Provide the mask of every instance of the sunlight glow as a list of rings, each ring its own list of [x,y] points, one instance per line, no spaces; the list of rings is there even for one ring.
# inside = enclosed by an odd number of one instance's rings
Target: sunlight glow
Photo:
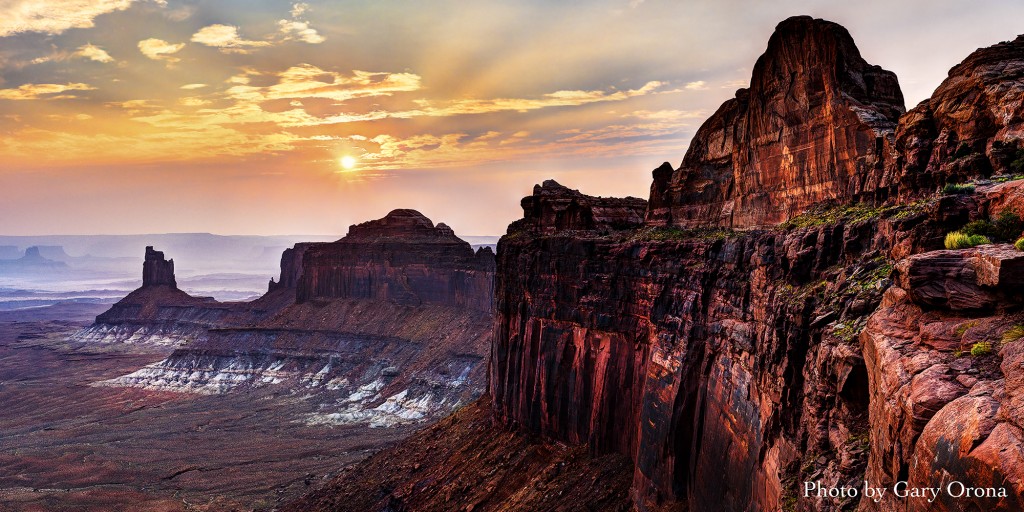
[[[350,170],[354,168],[357,162],[355,158],[351,156],[346,155],[341,158],[339,162],[343,169]]]

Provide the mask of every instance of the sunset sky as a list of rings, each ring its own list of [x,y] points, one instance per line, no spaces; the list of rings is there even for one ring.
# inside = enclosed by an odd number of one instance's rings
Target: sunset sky
[[[307,1],[296,3],[247,0],[0,0],[0,235],[191,232],[231,234],[344,234],[349,224],[379,217],[394,208],[414,208],[465,235],[498,235],[521,214],[519,199],[548,177],[589,194],[647,197],[651,170],[667,160],[677,167],[692,135],[707,115],[749,82],[751,69],[777,22],[792,15],[809,14],[846,25],[867,61],[897,72],[909,108],[929,95],[954,65],[975,49],[1024,34],[1024,2],[658,1],[654,0],[578,1]]]

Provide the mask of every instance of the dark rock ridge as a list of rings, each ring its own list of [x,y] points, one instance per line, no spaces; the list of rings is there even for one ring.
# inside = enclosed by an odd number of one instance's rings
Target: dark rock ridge
[[[337,242],[317,245],[307,249],[303,257],[303,270],[298,280],[297,301],[301,303],[319,299],[352,298],[384,300],[406,305],[439,304],[490,312],[493,289],[494,253],[486,248],[474,253],[470,244],[456,237],[451,229],[442,223],[436,226],[420,213],[412,210],[394,210],[382,219],[351,226],[348,235]]]
[[[169,357],[135,372],[103,382],[107,385],[137,387],[158,390],[213,394],[271,386],[313,398],[324,405],[303,421],[310,423],[361,423],[384,427],[436,418],[478,397],[486,380],[485,360],[491,337],[494,254],[489,249],[475,252],[443,224],[435,226],[415,210],[396,210],[383,219],[353,226],[349,235],[334,243],[300,243],[282,253],[280,279],[271,281],[268,292],[252,302],[219,302],[211,298],[193,297],[175,286],[173,261],[166,260],[163,253],[147,246],[143,285],[99,316],[95,324],[76,336],[77,341],[138,343],[167,346]]]
[[[519,223],[537,228],[546,233],[568,230],[604,230],[634,227],[642,223],[647,204],[643,199],[633,198],[594,198],[563,186],[552,180],[548,180],[534,187],[534,194],[523,199],[521,205],[524,211],[524,219]]]
[[[879,201],[894,193],[894,181],[885,175],[886,154],[890,153],[897,121],[906,108],[895,74],[865,62],[846,29],[834,23],[804,16],[787,19],[778,25],[765,52],[755,64],[749,89],[742,89],[703,124],[694,137],[680,167],[674,170],[667,163],[655,170],[647,219],[649,225],[710,226],[745,228],[773,226],[822,201]]]
[[[896,132],[895,157],[890,163],[890,173],[898,177],[901,195],[908,197],[931,192],[947,183],[961,183],[973,178],[988,177],[994,174],[1024,174],[1024,56],[1024,34],[1012,41],[977,50],[961,63],[951,69],[948,76],[929,98],[903,116]]]

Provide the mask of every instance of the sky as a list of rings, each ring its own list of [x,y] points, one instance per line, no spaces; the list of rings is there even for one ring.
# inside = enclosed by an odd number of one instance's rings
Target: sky
[[[465,235],[498,235],[522,214],[518,201],[547,178],[592,195],[648,197],[652,169],[666,161],[679,166],[691,137],[704,119],[749,82],[752,67],[778,21],[801,13],[832,20],[848,28],[866,60],[896,72],[909,107],[928,97],[950,68],[977,48],[1013,38],[1024,31],[1024,1],[689,1],[629,0],[587,1],[452,1],[68,0],[0,0],[0,235],[208,232],[223,234],[344,234],[350,224],[380,217],[395,208],[413,208]]]

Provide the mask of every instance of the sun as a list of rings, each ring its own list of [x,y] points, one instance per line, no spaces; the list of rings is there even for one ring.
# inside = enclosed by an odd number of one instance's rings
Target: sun
[[[343,169],[350,170],[354,168],[357,162],[356,158],[347,155],[340,158],[339,163]]]

